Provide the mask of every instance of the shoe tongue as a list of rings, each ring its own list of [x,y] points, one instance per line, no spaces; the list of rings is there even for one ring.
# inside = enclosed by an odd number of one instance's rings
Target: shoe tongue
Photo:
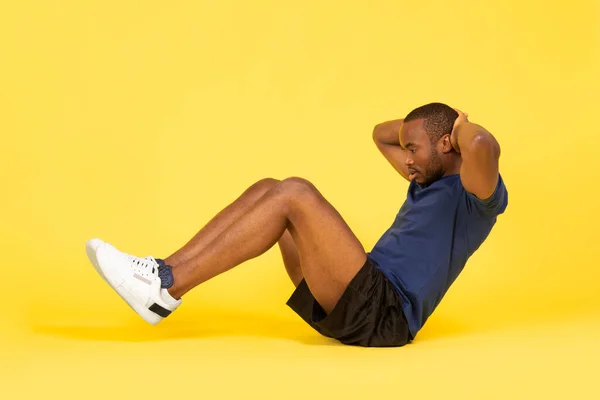
[[[154,259],[157,263],[159,267],[159,270],[162,266],[163,267],[166,265],[163,259],[157,259],[159,258],[155,259]]]

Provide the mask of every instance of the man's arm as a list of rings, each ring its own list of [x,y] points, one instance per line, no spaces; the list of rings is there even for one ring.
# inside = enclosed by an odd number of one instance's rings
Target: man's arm
[[[406,160],[406,154],[404,149],[400,146],[399,135],[400,128],[404,120],[401,119],[383,122],[377,125],[376,125],[373,131],[373,139],[377,147],[384,156],[397,172],[406,179],[408,180],[409,173],[405,162]]]
[[[459,114],[454,126],[451,136],[451,143],[455,150],[461,154],[462,159],[462,163],[460,171],[460,178],[464,188],[469,192],[481,199],[488,199],[494,192],[498,182],[499,170],[500,145],[491,133],[482,127],[467,120],[466,115],[458,110],[456,110]]]

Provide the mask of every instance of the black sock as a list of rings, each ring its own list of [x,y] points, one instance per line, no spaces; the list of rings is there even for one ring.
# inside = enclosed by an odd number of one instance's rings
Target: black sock
[[[165,264],[164,259],[155,259],[159,266],[158,271],[158,275],[161,280],[161,288],[167,289],[171,287],[174,283],[172,271],[172,266]]]

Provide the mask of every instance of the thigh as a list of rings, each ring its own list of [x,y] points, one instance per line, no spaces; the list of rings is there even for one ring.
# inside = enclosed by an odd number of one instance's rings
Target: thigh
[[[289,178],[283,181],[280,185],[286,185],[290,194],[288,218],[290,223],[288,229],[294,240],[298,253],[302,274],[312,294],[324,310],[328,313],[333,309],[351,281],[365,263],[367,258],[366,253],[361,243],[339,213],[310,182],[301,178]]]

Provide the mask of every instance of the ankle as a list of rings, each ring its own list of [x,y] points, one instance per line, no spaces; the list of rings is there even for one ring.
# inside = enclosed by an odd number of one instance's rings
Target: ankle
[[[179,300],[180,300],[183,294],[181,290],[179,289],[174,285],[164,290],[174,299],[178,301]]]
[[[182,261],[184,260],[179,260],[178,258],[173,255],[170,256],[164,259],[165,264],[172,266],[174,268],[175,268],[184,262]]]
[[[180,302],[180,298],[173,296],[170,292],[169,294],[169,289],[164,289],[163,287],[160,294],[164,302],[170,305],[174,305]]]
[[[178,300],[188,291],[186,287],[186,277],[184,273],[185,272],[182,268],[176,269],[178,270],[172,269],[172,276],[173,284],[169,287],[167,289],[170,295],[174,298]]]
[[[171,265],[166,264],[163,260],[157,259],[158,265],[159,265],[158,270],[158,276],[161,282],[161,288],[167,289],[173,286],[174,282],[173,270]]]

